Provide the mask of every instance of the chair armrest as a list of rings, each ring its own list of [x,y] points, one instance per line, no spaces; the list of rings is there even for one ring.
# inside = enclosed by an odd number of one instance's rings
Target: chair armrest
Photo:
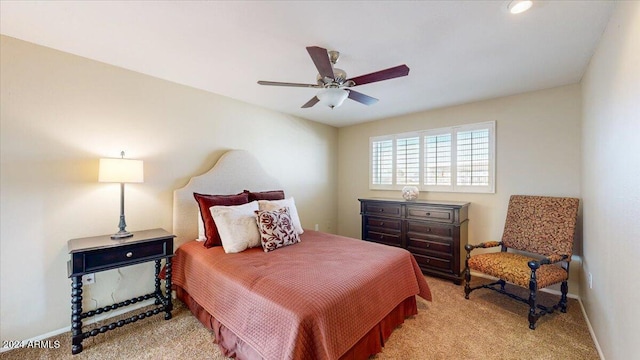
[[[473,250],[477,248],[488,248],[500,246],[502,245],[502,242],[496,241],[487,241],[489,242],[484,242],[476,245],[466,244],[465,246],[465,250],[469,253]]]
[[[541,265],[552,264],[569,259],[568,255],[551,255],[551,256],[543,258],[539,260],[533,260],[528,262],[528,266],[533,270],[537,270]]]

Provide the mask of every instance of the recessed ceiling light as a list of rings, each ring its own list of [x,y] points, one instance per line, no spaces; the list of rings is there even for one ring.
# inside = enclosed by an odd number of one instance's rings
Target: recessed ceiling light
[[[533,2],[530,0],[513,0],[507,6],[509,11],[513,14],[518,14],[523,12],[527,10],[532,6]]]

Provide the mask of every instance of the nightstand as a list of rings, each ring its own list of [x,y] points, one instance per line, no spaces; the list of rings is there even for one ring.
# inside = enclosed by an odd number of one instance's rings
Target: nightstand
[[[71,258],[67,263],[69,276],[72,280],[71,290],[72,306],[71,324],[72,338],[72,354],[77,354],[83,351],[82,340],[103,333],[165,311],[165,321],[172,318],[171,281],[171,258],[173,254],[173,240],[175,236],[162,229],[154,229],[134,232],[132,237],[119,240],[111,240],[110,235],[73,239],[68,241],[68,248]],[[150,261],[155,261],[155,292],[83,313],[82,308],[82,275],[143,263]],[[87,332],[82,332],[82,320],[93,316],[143,301],[148,299],[155,299],[156,308]],[[161,282],[159,277],[162,259],[166,259],[165,282],[166,295],[162,295]]]

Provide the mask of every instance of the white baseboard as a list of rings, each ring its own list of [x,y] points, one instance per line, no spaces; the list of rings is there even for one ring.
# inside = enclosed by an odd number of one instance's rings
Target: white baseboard
[[[97,322],[105,320],[149,305],[153,305],[156,299],[148,299],[141,302],[124,307],[99,315],[93,317],[86,321],[83,321],[83,326],[93,324]],[[41,341],[54,336],[67,332],[71,331],[71,327],[68,326],[63,328],[52,331],[23,341],[24,343]],[[0,348],[0,353],[12,350],[11,348],[6,348],[2,347],[4,348]]]
[[[581,309],[582,312],[587,324],[589,332],[594,342],[596,349],[601,360],[605,360],[605,358],[594,331],[590,322],[583,304],[581,299],[579,298],[578,297],[578,301],[580,305]]]
[[[544,292],[559,296],[561,296],[561,292],[553,289],[544,288],[539,290],[542,292]],[[569,292],[569,294],[568,292],[566,297],[575,299],[580,300],[580,296]]]

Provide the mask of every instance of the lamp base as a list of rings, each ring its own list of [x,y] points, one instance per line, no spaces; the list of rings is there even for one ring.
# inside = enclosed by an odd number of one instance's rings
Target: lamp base
[[[132,237],[133,235],[132,233],[125,231],[119,231],[118,233],[111,235],[111,239],[116,240],[124,239],[125,238]]]

